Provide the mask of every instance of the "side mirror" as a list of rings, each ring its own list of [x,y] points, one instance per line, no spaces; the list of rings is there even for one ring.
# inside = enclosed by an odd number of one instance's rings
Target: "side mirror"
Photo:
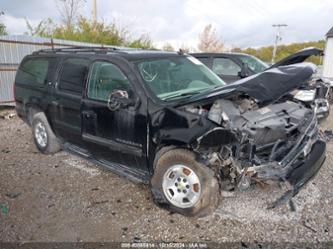
[[[241,70],[242,71],[238,72],[238,76],[241,78],[245,78],[249,76],[249,70],[248,65],[247,63],[243,63],[241,69]]]
[[[138,103],[138,99],[137,101],[133,101],[135,100],[129,98],[129,95],[127,91],[121,90],[115,90],[110,93],[108,101],[108,108],[112,111],[114,111],[131,106],[136,106]]]

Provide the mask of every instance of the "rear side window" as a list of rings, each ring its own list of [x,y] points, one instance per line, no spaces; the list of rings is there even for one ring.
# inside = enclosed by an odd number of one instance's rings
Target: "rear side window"
[[[53,73],[55,71],[56,65],[56,58],[30,58],[28,59],[23,61],[19,68],[17,72],[16,81],[17,83],[22,84],[26,84],[43,85],[50,81],[52,81]]]
[[[213,69],[212,67],[213,72],[219,75],[226,75],[233,76],[237,76],[240,71],[241,71],[241,67],[235,63],[235,62],[230,59],[226,58],[215,58],[213,62]]]
[[[58,87],[60,90],[75,94],[77,94],[81,95],[85,87],[85,82],[87,78],[88,68],[89,64],[89,60],[88,59],[76,58],[73,58],[65,60],[63,64]]]

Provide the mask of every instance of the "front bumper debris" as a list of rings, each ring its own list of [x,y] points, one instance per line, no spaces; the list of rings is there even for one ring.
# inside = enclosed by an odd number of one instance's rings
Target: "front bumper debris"
[[[302,163],[298,165],[294,165],[288,173],[285,179],[293,186],[294,190],[294,194],[297,194],[300,188],[304,186],[308,181],[314,177],[321,167],[324,162],[326,157],[325,153],[326,149],[326,142],[319,140],[314,144],[310,153],[307,157]]]
[[[315,176],[323,164],[326,157],[325,153],[326,149],[326,142],[319,140],[313,145],[312,151],[304,161],[303,163],[292,168],[288,173],[285,180],[293,187],[282,195],[282,196],[268,206],[268,209],[271,209],[280,206],[284,204],[289,203],[291,208],[294,209],[294,206],[291,201],[292,197],[298,194],[299,190],[309,181]]]
[[[282,160],[278,162],[272,162],[268,164],[248,168],[247,171],[255,173],[257,179],[262,180],[281,180],[288,183],[291,188],[280,198],[270,205],[270,209],[283,204],[291,200],[308,181],[314,177],[321,167],[326,157],[325,153],[326,151],[326,143],[321,137],[321,135],[318,129],[316,117],[314,116],[306,128],[302,137],[300,137],[296,144]]]

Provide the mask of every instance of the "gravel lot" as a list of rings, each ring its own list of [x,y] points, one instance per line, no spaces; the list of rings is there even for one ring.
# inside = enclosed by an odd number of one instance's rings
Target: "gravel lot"
[[[110,172],[64,152],[51,156],[40,154],[33,144],[30,128],[18,118],[0,119],[0,241],[162,241],[185,241],[245,242],[304,242],[333,241],[333,144],[328,143],[327,159],[319,173],[294,199],[296,211],[292,212],[287,205],[271,210],[266,209],[267,205],[281,195],[284,191],[277,185],[272,185],[265,188],[254,186],[249,190],[244,192],[237,191],[222,199],[218,209],[211,215],[200,219],[184,217],[159,208],[152,202],[149,189],[146,185],[133,183]],[[325,130],[333,125],[333,115],[321,124]],[[2,114],[11,110],[1,110]]]

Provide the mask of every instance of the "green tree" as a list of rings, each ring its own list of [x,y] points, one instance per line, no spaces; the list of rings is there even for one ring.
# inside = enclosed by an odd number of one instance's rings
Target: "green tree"
[[[286,45],[278,45],[277,50],[276,61],[278,61],[302,49],[309,47],[314,47],[322,49],[324,49],[325,43],[324,39],[319,41],[317,41],[298,43],[294,43]],[[253,55],[259,58],[264,61],[269,62],[271,61],[272,56],[273,46],[264,46],[266,47],[255,48],[257,49],[252,48],[248,48],[242,49],[237,48],[237,52],[241,52]],[[321,58],[317,56],[311,56],[307,61],[317,64],[321,64]],[[235,52],[236,52],[236,49],[231,50]]]
[[[149,49],[153,48],[153,43],[148,34],[143,34],[137,37],[131,36],[128,30],[117,25],[118,24],[114,21],[110,24],[103,21],[92,21],[80,15],[80,10],[83,4],[87,0],[55,0],[61,19],[61,23],[55,23],[50,19],[41,20],[35,27],[26,19],[27,32],[25,33],[34,36],[49,37],[61,39],[70,40],[108,45],[121,46]]]
[[[153,43],[150,37],[146,34],[133,38],[128,30],[120,27],[115,22],[108,24],[102,21],[96,23],[82,16],[80,16],[75,24],[70,26],[63,24],[56,24],[50,19],[43,20],[35,26],[31,25],[28,20],[26,20],[27,30],[29,30],[25,33],[33,36],[50,37],[61,39],[79,41],[84,42],[118,46],[123,46],[137,48],[149,49],[153,48]]]
[[[35,26],[34,26],[27,20],[29,19],[25,19],[27,28],[27,32],[24,33],[31,36],[47,36],[52,33],[53,27],[54,26],[53,21],[49,18],[47,19],[42,20]]]
[[[6,30],[6,26],[2,23],[0,23],[0,35],[7,35],[8,34]]]
[[[7,35],[8,34],[6,28],[5,24],[4,24],[0,22],[0,35]],[[5,14],[4,13],[3,11],[0,11],[0,16]]]
[[[126,45],[125,43],[126,46],[134,48],[152,49],[153,49],[153,43],[151,39],[148,34],[144,34],[139,37],[139,38],[132,40],[128,41]]]
[[[128,33],[129,32],[124,29],[119,28],[115,23],[108,25],[103,22],[97,22],[96,24],[81,16],[78,20],[77,24],[73,27],[63,26],[57,26],[53,31],[51,35],[55,38],[71,40],[86,42],[94,43],[98,43],[112,45],[120,46],[125,45]],[[47,35],[50,36],[50,34]]]
[[[175,48],[169,43],[165,43],[162,48],[162,50],[167,51],[175,51]]]

